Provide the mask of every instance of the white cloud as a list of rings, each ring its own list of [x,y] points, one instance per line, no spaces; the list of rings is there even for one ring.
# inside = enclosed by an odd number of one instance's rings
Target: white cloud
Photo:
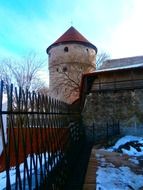
[[[125,57],[139,55],[143,55],[143,13],[143,1],[141,0],[134,0],[133,2],[132,13],[125,18],[125,20],[113,31],[113,35],[111,41],[110,48],[110,52],[111,52],[113,57]]]
[[[2,41],[0,45],[1,54],[17,54],[21,55],[26,53],[31,50],[35,50],[41,53],[42,51],[42,56],[47,59],[46,48],[58,38],[64,31],[70,27],[70,21],[72,20],[74,25],[87,39],[93,43],[100,49],[104,49],[113,57],[117,57],[130,56],[139,54],[143,54],[143,37],[142,39],[143,29],[142,23],[143,17],[143,13],[142,9],[143,5],[143,0],[125,0],[116,1],[110,0],[107,2],[104,0],[99,1],[97,0],[90,0],[88,1],[84,0],[72,1],[72,6],[60,3],[59,6],[61,7],[54,7],[53,11],[49,6],[47,1],[44,8],[45,14],[40,17],[29,10],[29,14],[27,15],[20,14],[12,9],[8,9],[8,7],[0,7],[0,18],[4,18],[0,20],[1,29],[0,34],[5,40]],[[61,12],[64,5],[65,11]],[[3,28],[5,28],[5,32]]]

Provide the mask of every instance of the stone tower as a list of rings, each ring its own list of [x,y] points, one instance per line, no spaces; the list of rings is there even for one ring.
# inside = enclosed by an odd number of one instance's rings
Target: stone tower
[[[79,96],[80,85],[82,74],[92,72],[95,70],[95,62],[96,58],[97,48],[92,44],[82,35],[73,27],[70,27],[65,33],[46,49],[49,56],[49,82],[50,80],[49,92],[50,96],[58,99],[65,102],[70,103],[74,102]]]

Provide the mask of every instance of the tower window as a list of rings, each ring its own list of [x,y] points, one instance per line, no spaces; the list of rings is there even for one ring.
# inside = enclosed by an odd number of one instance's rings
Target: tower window
[[[63,67],[63,72],[67,72],[67,67]]]
[[[68,52],[69,51],[68,47],[65,47],[64,50],[66,52]]]
[[[59,69],[57,67],[56,71],[59,72]]]

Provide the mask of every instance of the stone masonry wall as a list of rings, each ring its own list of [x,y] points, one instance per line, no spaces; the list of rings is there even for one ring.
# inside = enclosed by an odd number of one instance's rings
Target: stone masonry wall
[[[112,121],[113,119],[121,121],[120,122],[121,132],[126,134],[143,135],[143,89],[138,89],[133,91],[131,90],[125,90],[113,92],[113,91],[100,92],[100,93],[96,92],[92,94],[92,93],[89,94],[86,99],[82,115],[83,115],[83,119],[84,123],[87,126],[91,126],[94,122],[96,126],[100,128],[108,122]]]

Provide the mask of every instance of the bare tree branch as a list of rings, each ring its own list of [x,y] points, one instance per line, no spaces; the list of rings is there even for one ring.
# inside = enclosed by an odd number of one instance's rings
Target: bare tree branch
[[[59,65],[52,65],[52,69],[58,72],[59,76],[59,78],[58,83],[56,80],[54,84],[53,82],[52,92],[57,92],[57,96],[59,91],[61,94],[65,96],[65,98],[69,98],[75,95],[75,94],[79,95],[80,87],[82,76],[83,74],[95,71],[95,66],[88,63],[71,63],[67,62],[69,63],[63,63]],[[103,61],[104,61],[109,58],[109,55],[107,53],[103,52],[97,55],[96,64],[97,68],[102,65]],[[53,74],[55,74],[54,71]]]
[[[35,90],[37,91],[42,85],[45,89],[46,87],[46,86],[43,81],[39,78],[38,73],[41,69],[43,69],[45,65],[45,61],[40,59],[36,53],[32,52],[27,55],[28,56],[23,57],[20,61],[12,60],[14,59],[10,59],[4,58],[6,59],[1,60],[0,69],[0,79],[5,81],[4,82],[7,84],[13,83],[16,86],[23,87],[21,88],[31,90]]]
[[[61,75],[61,79],[59,75],[59,79],[57,84],[56,80],[52,88],[52,92],[61,92],[62,90],[64,91],[63,96],[64,94],[65,98],[69,98],[73,96],[76,92],[77,96],[79,95],[81,79],[83,74],[86,72],[84,71],[88,72],[93,71],[94,67],[92,65],[85,63],[63,63],[63,64],[56,66],[58,65],[54,65],[55,68],[54,69]],[[58,66],[58,70],[57,68]],[[64,69],[65,68],[67,69]]]
[[[110,58],[110,55],[105,52],[100,52],[102,53],[98,53],[96,57],[96,65],[97,69],[102,65],[104,61]]]

